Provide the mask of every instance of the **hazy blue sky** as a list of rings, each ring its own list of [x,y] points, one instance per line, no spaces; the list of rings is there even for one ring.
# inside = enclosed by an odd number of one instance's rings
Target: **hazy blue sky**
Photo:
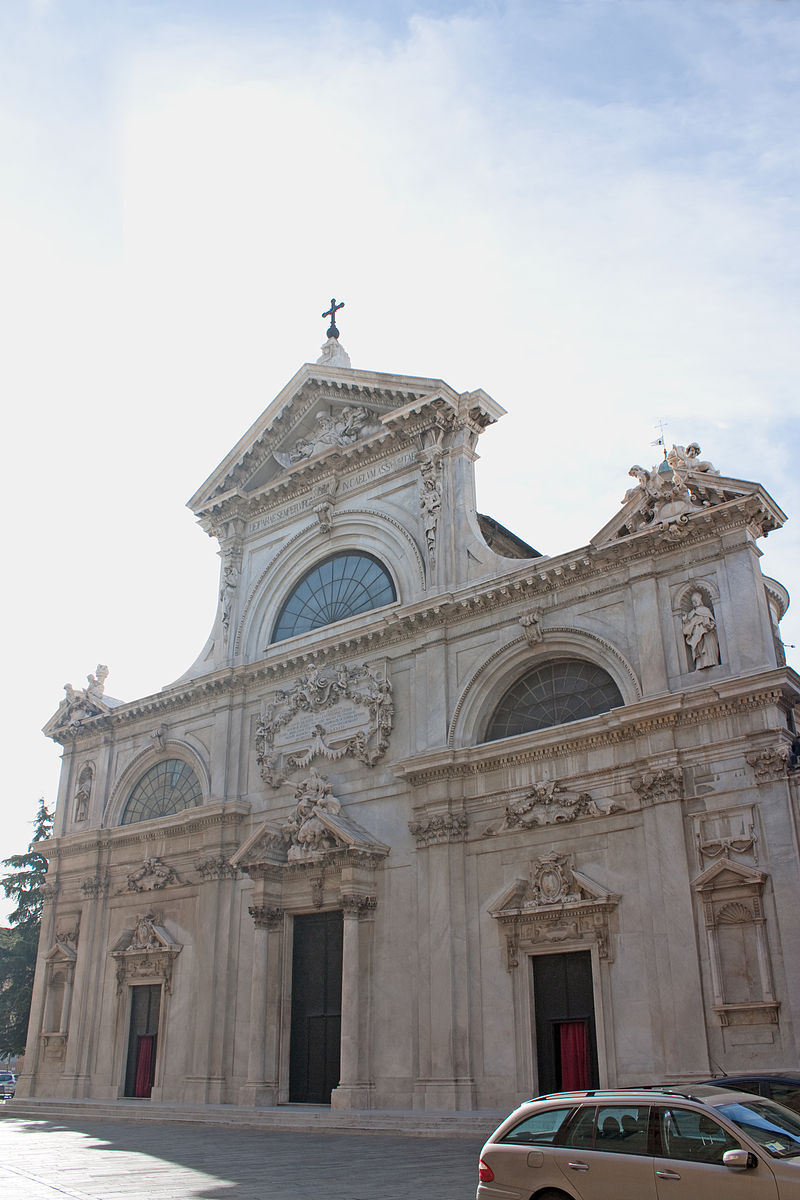
[[[633,462],[654,463],[655,422],[665,420],[668,443],[695,440],[723,473],[761,480],[792,520],[765,545],[764,568],[797,593],[800,586],[798,451],[798,164],[800,4],[791,0],[530,0],[526,3],[289,3],[6,0],[0,8],[0,224],[2,243],[0,384],[7,406],[6,764],[3,856],[24,847],[39,794],[55,799],[58,755],[38,732],[58,704],[65,681],[80,687],[99,661],[110,666],[107,691],[126,700],[149,694],[181,674],[205,642],[217,602],[216,550],[182,506],[301,363],[318,357],[329,296],[343,297],[342,340],[357,367],[442,377],[460,390],[483,386],[509,413],[482,441],[478,505],[548,554],[584,545],[617,509]],[[783,624],[786,642],[800,642],[800,624],[793,607]]]

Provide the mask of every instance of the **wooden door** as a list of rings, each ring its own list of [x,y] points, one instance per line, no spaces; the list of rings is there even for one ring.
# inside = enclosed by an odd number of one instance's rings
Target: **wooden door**
[[[333,1088],[339,1083],[340,1069],[341,999],[342,983],[342,912],[336,911],[294,917],[292,970],[292,1006],[290,1048],[290,1077],[289,1098],[291,1102],[329,1104]]]

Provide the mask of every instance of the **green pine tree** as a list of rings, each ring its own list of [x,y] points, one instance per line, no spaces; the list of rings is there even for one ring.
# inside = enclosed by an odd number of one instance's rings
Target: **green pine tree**
[[[34,833],[26,854],[11,856],[2,864],[13,869],[0,880],[0,885],[7,896],[17,903],[9,918],[10,928],[0,928],[0,1058],[24,1053],[37,952],[42,906],[40,890],[46,879],[47,861],[34,847],[51,835],[53,821],[42,797],[34,822]]]

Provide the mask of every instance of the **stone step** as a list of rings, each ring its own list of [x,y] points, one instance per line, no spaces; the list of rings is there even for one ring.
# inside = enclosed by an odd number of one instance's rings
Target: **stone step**
[[[491,1110],[424,1112],[397,1110],[332,1110],[326,1106],[290,1105],[265,1108],[228,1105],[207,1105],[199,1106],[161,1103],[144,1100],[97,1101],[91,1100],[52,1100],[27,1098],[0,1103],[0,1117],[68,1121],[102,1120],[189,1123],[295,1131],[317,1130],[394,1133],[425,1137],[456,1137],[487,1138],[507,1114],[507,1110]]]

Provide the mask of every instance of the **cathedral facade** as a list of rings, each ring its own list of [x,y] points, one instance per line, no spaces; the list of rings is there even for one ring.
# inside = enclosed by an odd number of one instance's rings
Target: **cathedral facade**
[[[721,1070],[780,1069],[797,1063],[800,1043],[800,947],[795,709],[800,680],[785,664],[777,626],[789,602],[784,587],[760,573],[758,540],[786,518],[760,484],[726,477],[692,445],[673,447],[657,467],[633,467],[623,504],[587,546],[547,558],[475,507],[474,466],[479,435],[504,411],[483,390],[458,394],[443,381],[354,370],[333,331],[317,364],[303,366],[189,502],[221,555],[219,605],[210,639],[190,671],[158,694],[125,703],[107,696],[105,666],[67,694],[45,730],[64,750],[25,1066],[17,1096],[246,1105],[317,1103],[342,1108],[457,1110],[504,1107],[547,1089],[687,1080]]]

